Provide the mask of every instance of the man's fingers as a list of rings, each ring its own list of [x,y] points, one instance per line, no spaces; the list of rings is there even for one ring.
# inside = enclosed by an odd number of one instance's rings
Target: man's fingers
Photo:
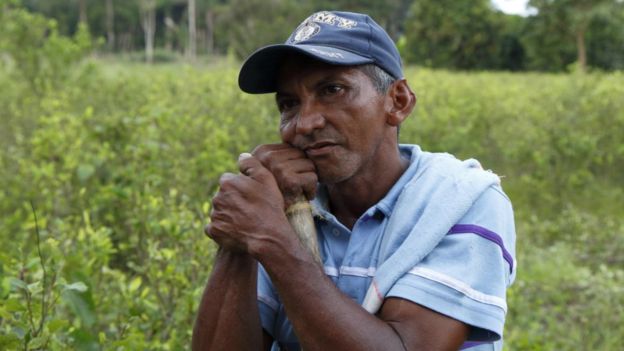
[[[313,162],[310,160],[306,158],[301,158],[303,159],[294,159],[288,162],[288,166],[290,171],[294,173],[297,173],[312,172],[316,173],[316,168]]]
[[[241,153],[239,156],[238,160],[239,168],[240,172],[245,175],[250,176],[250,171],[251,173],[253,165],[249,162],[244,162],[244,160],[253,157],[250,153]]]
[[[248,153],[244,153],[239,156],[239,169],[241,173],[263,184],[267,185],[273,182],[275,185],[275,180],[273,176],[262,164],[262,163],[250,154]]]
[[[310,200],[314,199],[316,194],[317,184],[318,179],[316,173],[308,173],[304,176],[306,180],[303,184],[302,189],[305,196],[308,200]]]
[[[219,183],[220,187],[222,187],[228,182],[235,178],[236,176],[235,174],[229,173],[226,172],[221,175],[219,179]]]
[[[299,195],[304,194],[306,198],[310,199],[314,198],[317,182],[316,167],[312,161],[308,159],[303,151],[286,144],[267,144],[258,146],[253,152],[253,157],[261,163],[264,167],[270,171],[284,196],[291,200]],[[253,172],[253,170],[243,169],[240,172],[247,173]],[[243,153],[242,158],[249,157]]]
[[[253,156],[257,158],[265,167],[273,171],[273,165],[282,163],[288,161],[302,159],[306,159],[306,156],[304,152],[287,144],[267,144],[256,147],[252,152]]]
[[[306,156],[302,151],[287,144],[283,143],[278,143],[276,144],[263,144],[258,146],[252,151],[252,155],[264,162],[263,155],[269,154],[273,154],[277,153],[281,155],[289,155],[286,159],[295,158],[299,155]]]

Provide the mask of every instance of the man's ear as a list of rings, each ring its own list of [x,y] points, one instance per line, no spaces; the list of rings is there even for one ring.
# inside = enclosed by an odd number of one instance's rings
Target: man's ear
[[[394,82],[389,88],[387,94],[388,110],[386,123],[387,123],[393,126],[399,126],[410,114],[415,106],[417,100],[415,95],[411,90],[405,79],[401,79]]]

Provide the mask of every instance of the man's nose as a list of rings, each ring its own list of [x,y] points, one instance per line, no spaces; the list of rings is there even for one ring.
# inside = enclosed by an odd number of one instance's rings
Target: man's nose
[[[322,112],[318,105],[313,102],[305,102],[307,103],[302,103],[299,111],[299,115],[297,119],[296,132],[297,134],[306,135],[310,134],[316,129],[322,129],[325,125],[325,119]]]

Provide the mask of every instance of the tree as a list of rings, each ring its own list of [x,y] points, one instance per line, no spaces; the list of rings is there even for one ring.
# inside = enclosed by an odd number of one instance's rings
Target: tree
[[[621,3],[617,0],[530,0],[529,5],[537,9],[538,13],[534,21],[541,30],[541,35],[555,35],[559,34],[565,41],[573,41],[576,49],[576,60],[580,71],[584,72],[588,64],[587,59],[587,48],[586,39],[588,30],[592,21],[601,16],[607,16]]]
[[[226,8],[217,18],[218,22],[215,29],[215,39],[220,40],[217,44],[229,51],[239,58],[244,58],[261,46],[274,43],[281,43],[285,41],[291,32],[309,13],[309,8],[301,5],[295,0],[231,0]]]
[[[106,0],[106,21],[107,41],[107,45],[110,52],[113,52],[115,48],[115,42],[114,19],[114,13],[115,15],[114,9],[113,0]]]
[[[78,0],[79,10],[79,21],[80,23],[88,25],[87,6],[86,1],[88,0]]]
[[[31,12],[40,13],[49,18],[55,19],[58,25],[59,34],[68,35],[75,33],[78,27],[79,17],[79,5],[75,0],[69,1],[49,0],[51,1],[26,0],[22,0],[17,3],[20,3]]]
[[[207,53],[214,53],[214,38],[215,16],[215,10],[212,8],[208,8],[205,12],[205,16],[206,38],[206,49]]]
[[[187,49],[187,56],[192,59],[194,59],[196,55],[197,47],[197,38],[196,15],[196,5],[195,0],[188,0],[188,29],[189,33],[188,40],[189,41]]]
[[[143,29],[145,42],[145,50],[146,60],[149,64],[153,62],[154,45],[154,37],[156,29],[156,0],[140,0],[140,5],[139,9],[140,11],[141,25]]]
[[[229,0],[204,0],[200,1],[195,1],[196,40],[197,52],[212,54],[216,52],[215,41],[215,31],[217,28],[217,23],[220,16],[227,16],[227,12],[230,12]],[[227,37],[227,33],[223,31],[222,35]]]
[[[609,16],[600,16],[591,23],[587,33],[587,41],[588,61],[592,66],[607,70],[624,69],[624,47],[623,43],[624,37],[624,3],[620,3],[620,6],[615,11],[611,11]]]
[[[496,14],[488,0],[469,1],[441,0],[421,0],[413,3],[405,25],[406,41],[403,55],[407,61],[434,67],[469,69],[482,69],[495,67],[497,63],[497,37],[500,27],[495,18]]]

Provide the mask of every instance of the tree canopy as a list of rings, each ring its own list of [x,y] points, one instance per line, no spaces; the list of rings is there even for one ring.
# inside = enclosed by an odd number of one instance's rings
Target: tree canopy
[[[555,71],[566,70],[575,62],[583,71],[587,66],[606,70],[621,69],[624,64],[624,2],[620,0],[531,0],[528,5],[537,10],[536,14],[526,17],[507,15],[497,10],[489,0],[462,1],[442,0],[391,0],[382,2],[369,0],[323,0],[301,3],[293,0],[107,0],[20,0],[26,8],[56,20],[59,33],[72,36],[77,30],[80,22],[84,23],[94,38],[104,38],[106,44],[99,47],[99,52],[110,53],[144,52],[148,61],[172,59],[176,54],[197,55],[223,55],[230,54],[242,59],[262,45],[281,42],[289,35],[290,31],[312,11],[326,9],[366,12],[379,22],[399,44],[405,60],[414,64],[452,69],[469,69],[538,70]]]

